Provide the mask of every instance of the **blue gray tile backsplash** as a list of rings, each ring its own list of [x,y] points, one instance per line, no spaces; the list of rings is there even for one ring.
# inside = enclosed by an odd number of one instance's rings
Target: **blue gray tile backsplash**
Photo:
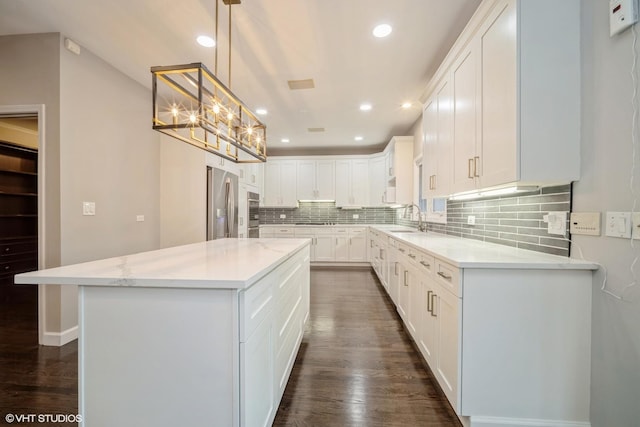
[[[550,211],[560,211],[569,212],[571,203],[571,185],[542,188],[538,191],[512,196],[503,196],[478,200],[447,202],[447,224],[428,223],[428,232],[432,232],[473,239],[563,256],[569,256],[569,241],[561,236],[547,234],[547,223],[543,221],[543,216]],[[394,224],[417,226],[417,222],[401,218],[404,208],[376,207],[357,209],[337,209],[334,202],[301,202],[298,208],[260,208],[261,224]],[[475,216],[475,225],[466,224],[469,215]],[[281,214],[287,215],[284,219],[279,218]]]

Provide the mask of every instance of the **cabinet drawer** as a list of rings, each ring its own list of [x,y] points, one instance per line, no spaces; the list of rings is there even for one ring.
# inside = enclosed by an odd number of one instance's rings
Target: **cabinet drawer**
[[[292,227],[275,227],[272,229],[275,237],[293,237],[295,233],[295,229]]]
[[[435,259],[435,275],[437,282],[442,285],[456,296],[461,298],[460,280],[459,269],[449,264],[438,259]]]
[[[353,228],[349,229],[349,234],[353,236],[362,235],[362,234],[366,234],[366,228]]]
[[[22,241],[8,242],[0,243],[0,256],[5,255],[9,255],[22,253],[35,252],[37,251],[37,240],[30,240],[28,241]]]
[[[320,235],[334,234],[334,228],[332,227],[321,227],[323,228],[318,228],[316,232],[319,236]]]
[[[264,319],[270,315],[274,304],[274,285],[277,275],[272,273],[268,275],[240,294],[240,342],[246,342]]]
[[[435,268],[435,258],[432,256],[425,253],[420,253],[418,258],[419,266],[419,270],[421,274],[431,275]]]
[[[303,228],[296,228],[294,232],[295,237],[314,237],[317,233],[317,229],[315,228],[301,227]]]
[[[334,228],[333,230],[333,234],[340,235],[347,235],[349,231],[347,228]]]
[[[37,262],[37,258],[33,257],[25,258],[20,255],[9,257],[4,257],[0,258],[0,277],[6,277],[25,272],[37,270],[38,269]]]

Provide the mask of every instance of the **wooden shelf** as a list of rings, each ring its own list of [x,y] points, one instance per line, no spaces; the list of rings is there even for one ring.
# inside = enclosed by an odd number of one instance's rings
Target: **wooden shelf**
[[[13,174],[29,176],[37,177],[37,173],[33,172],[29,172],[16,170],[2,169],[0,169],[0,173]]]
[[[11,196],[30,197],[37,197],[37,193],[26,193],[12,192],[8,192],[0,191],[0,196]]]

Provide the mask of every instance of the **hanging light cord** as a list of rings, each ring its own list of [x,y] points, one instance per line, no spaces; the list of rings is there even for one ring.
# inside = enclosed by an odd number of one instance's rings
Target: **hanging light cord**
[[[229,54],[228,67],[228,88],[231,89],[231,58],[232,26],[231,28],[232,22],[232,2],[230,1],[228,7],[229,5],[229,37],[228,35],[229,41],[229,49],[228,56]]]
[[[214,73],[217,77],[218,73],[218,19],[218,10],[219,0],[215,0],[215,40],[214,61]]]

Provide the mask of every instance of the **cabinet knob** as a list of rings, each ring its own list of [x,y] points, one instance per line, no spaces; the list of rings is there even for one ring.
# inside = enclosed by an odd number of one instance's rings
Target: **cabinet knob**
[[[10,266],[5,266],[4,269],[6,271],[8,271],[10,268]]]
[[[9,252],[10,250],[9,246],[8,248],[7,246],[5,249],[5,252]]]

